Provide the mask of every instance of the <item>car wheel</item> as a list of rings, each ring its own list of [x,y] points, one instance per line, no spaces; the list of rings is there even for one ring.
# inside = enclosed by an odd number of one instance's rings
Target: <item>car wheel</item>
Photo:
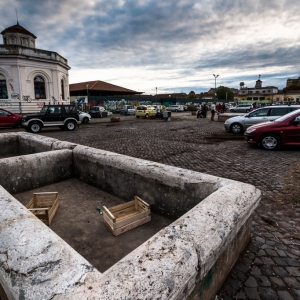
[[[176,112],[178,112],[177,108],[175,111]]]
[[[15,128],[20,127],[22,126],[21,119],[20,119],[15,123],[14,127],[17,127]]]
[[[266,150],[273,150],[277,149],[280,145],[280,141],[279,137],[273,134],[265,134],[261,139],[261,143],[260,143],[263,149],[264,148]]]
[[[88,117],[84,117],[82,121],[83,124],[87,124],[89,122],[89,118]]]
[[[65,125],[65,127],[68,131],[72,131],[75,130],[76,126],[76,123],[73,121],[67,121]]]
[[[149,117],[149,115],[147,114],[145,114],[145,118],[148,119]]]
[[[248,113],[250,111],[248,109],[244,112]]]
[[[35,133],[37,133],[41,131],[41,124],[38,122],[34,122],[30,124],[29,127],[30,132]]]
[[[237,123],[233,123],[230,128],[231,132],[235,134],[239,134],[244,132],[244,130],[241,124]]]

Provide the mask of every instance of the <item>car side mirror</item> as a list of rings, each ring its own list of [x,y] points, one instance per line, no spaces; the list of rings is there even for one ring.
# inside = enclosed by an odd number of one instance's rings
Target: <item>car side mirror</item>
[[[296,120],[292,120],[288,123],[291,125],[298,125],[300,122],[299,120],[295,119]]]

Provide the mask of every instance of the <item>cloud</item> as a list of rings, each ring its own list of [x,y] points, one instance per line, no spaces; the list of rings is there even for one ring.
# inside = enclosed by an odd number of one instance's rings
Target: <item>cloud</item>
[[[106,81],[115,78],[118,82],[112,82],[129,88],[149,91],[164,80],[162,89],[189,92],[189,89],[210,89],[212,73],[218,73],[225,83],[237,88],[240,81],[244,81],[250,76],[253,83],[259,73],[265,74],[265,78],[281,87],[285,87],[286,77],[296,73],[295,66],[299,61],[300,33],[298,29],[300,18],[297,3],[285,0],[252,1],[240,0],[159,0],[91,0],[87,1],[71,0],[51,0],[41,1],[37,4],[31,0],[13,0],[10,8],[5,0],[0,0],[0,5],[3,16],[0,25],[2,29],[15,24],[15,12],[13,7],[18,7],[19,23],[38,37],[36,43],[38,48],[55,51],[67,58],[71,68],[70,77],[74,69],[76,74],[82,70],[81,78],[84,82],[83,70],[94,70],[93,74],[103,76],[92,78]],[[129,81],[125,74],[122,79],[120,70],[134,70]]]

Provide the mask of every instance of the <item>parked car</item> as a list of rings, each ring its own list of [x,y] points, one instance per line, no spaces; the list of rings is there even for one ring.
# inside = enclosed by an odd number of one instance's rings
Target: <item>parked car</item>
[[[224,126],[226,131],[230,131],[237,134],[242,133],[249,127],[256,124],[277,119],[277,118],[290,112],[295,110],[300,109],[300,105],[291,106],[285,105],[279,106],[269,106],[257,109],[243,116],[238,116],[230,118],[225,121]]]
[[[171,105],[168,107],[167,108],[168,111],[179,112],[183,112],[184,110],[184,109],[183,105]]]
[[[70,131],[75,130],[76,126],[81,123],[79,119],[79,115],[77,110],[75,106],[71,105],[44,105],[40,112],[36,114],[23,115],[22,120],[22,127],[31,132],[36,133],[40,132],[43,127],[51,127],[56,126],[63,130],[65,129]]]
[[[0,127],[17,127],[21,126],[21,123],[22,115],[18,114],[16,114],[8,110],[1,108],[0,109]]]
[[[275,120],[271,122],[267,122],[254,125],[248,128],[245,133],[246,138],[246,142],[250,144],[258,145],[267,150],[274,150],[281,146],[286,145],[296,145],[300,146],[300,109],[298,109],[280,117]]]
[[[135,115],[136,112],[134,106],[132,105],[124,105],[120,111],[120,114],[123,115]]]
[[[138,106],[136,110],[136,116],[137,118],[142,117],[146,118],[151,117],[149,116],[155,117],[156,111],[155,107],[148,105],[140,105],[142,106]]]
[[[240,112],[242,113],[246,112],[246,113],[250,111],[251,107],[251,104],[242,104],[229,108],[230,113],[231,112]]]
[[[90,108],[89,113],[93,119],[93,117],[98,117],[100,118],[109,116],[108,115],[108,112],[106,111],[104,107],[100,106],[94,106]]]
[[[80,119],[81,123],[85,124],[84,123],[86,124],[90,122],[89,121],[91,120],[91,115],[87,113],[79,111],[78,110],[79,116],[79,121]]]

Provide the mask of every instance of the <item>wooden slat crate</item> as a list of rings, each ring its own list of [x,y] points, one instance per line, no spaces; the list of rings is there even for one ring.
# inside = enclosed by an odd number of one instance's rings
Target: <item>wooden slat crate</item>
[[[137,196],[134,196],[134,200],[130,201],[126,203],[109,208],[109,209],[103,206],[103,215],[105,224],[106,224],[115,236],[117,236],[134,228],[151,221],[151,214],[150,205]]]
[[[55,214],[58,208],[59,203],[58,196],[58,192],[44,192],[42,193],[35,193],[34,192],[33,197],[30,201],[26,206],[26,208],[30,211],[38,218],[47,225],[50,226],[50,225]]]

